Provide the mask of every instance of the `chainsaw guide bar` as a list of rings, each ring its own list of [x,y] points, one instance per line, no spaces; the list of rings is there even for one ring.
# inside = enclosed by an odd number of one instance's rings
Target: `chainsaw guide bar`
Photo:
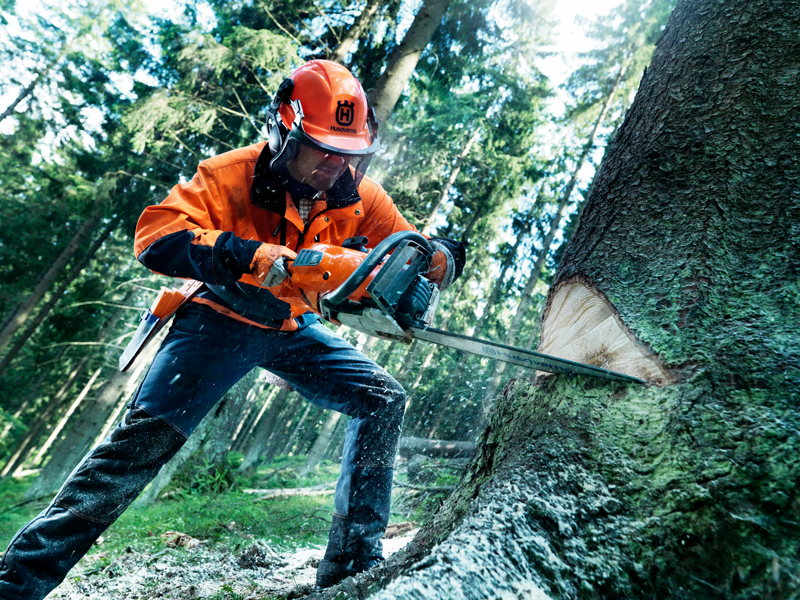
[[[588,375],[614,381],[646,383],[634,377],[588,365],[494,342],[452,333],[432,328],[422,329],[410,328],[415,338],[428,342],[528,368],[554,373]]]

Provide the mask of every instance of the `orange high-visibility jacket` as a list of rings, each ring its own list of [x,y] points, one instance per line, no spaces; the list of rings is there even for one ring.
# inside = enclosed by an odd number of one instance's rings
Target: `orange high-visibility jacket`
[[[136,227],[135,252],[139,260],[151,270],[171,276],[194,279],[205,282],[208,288],[194,299],[234,318],[262,326],[291,330],[298,328],[296,318],[308,309],[276,299],[269,291],[257,285],[249,273],[256,249],[263,243],[282,244],[296,251],[318,242],[340,245],[348,238],[358,235],[367,236],[371,248],[396,231],[415,229],[400,213],[381,185],[365,177],[356,189],[349,172],[315,204],[307,224],[303,223],[292,197],[269,170],[269,153],[263,142],[216,156],[200,163],[197,173],[190,182],[176,185],[162,204],[145,208]]]

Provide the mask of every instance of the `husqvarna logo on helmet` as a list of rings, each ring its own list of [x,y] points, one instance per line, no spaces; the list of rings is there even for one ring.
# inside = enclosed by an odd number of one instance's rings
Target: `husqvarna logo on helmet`
[[[337,102],[337,109],[335,115],[336,122],[342,126],[348,126],[352,124],[354,119],[354,102],[345,100],[341,100]]]

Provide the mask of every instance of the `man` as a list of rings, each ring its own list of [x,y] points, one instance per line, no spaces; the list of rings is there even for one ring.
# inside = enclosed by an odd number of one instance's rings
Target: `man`
[[[121,423],[72,473],[49,507],[16,534],[0,564],[0,597],[4,600],[40,599],[61,582],[71,568],[110,524],[122,513],[180,447],[221,395],[257,365],[283,378],[311,402],[350,415],[328,546],[317,573],[317,587],[329,587],[382,561],[380,540],[388,522],[393,464],[403,418],[404,390],[390,375],[324,326],[285,282],[270,289],[261,287],[278,258],[293,259],[299,250],[316,242],[338,244],[355,235],[367,236],[371,248],[394,232],[414,229],[397,210],[384,190],[363,174],[378,146],[377,125],[361,85],[343,66],[327,61],[310,61],[284,81],[268,111],[268,141],[220,155],[201,163],[192,181],[176,186],[162,204],[146,208],[136,228],[135,250],[139,260],[155,272],[206,283],[192,300],[182,307]],[[463,245],[447,240],[433,240],[436,251],[428,277],[443,289],[460,274],[464,261]]]

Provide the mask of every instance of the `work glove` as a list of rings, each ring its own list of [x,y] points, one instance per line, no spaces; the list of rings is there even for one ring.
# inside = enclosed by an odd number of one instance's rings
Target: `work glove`
[[[432,241],[431,243],[436,251],[433,255],[429,269],[424,275],[427,279],[435,284],[443,291],[452,283],[455,278],[455,267],[452,255],[446,247],[438,242]]]
[[[258,284],[263,287],[273,287],[283,282],[288,276],[286,260],[294,260],[297,256],[295,252],[285,246],[263,243],[257,250],[250,265],[251,269],[251,274]]]

